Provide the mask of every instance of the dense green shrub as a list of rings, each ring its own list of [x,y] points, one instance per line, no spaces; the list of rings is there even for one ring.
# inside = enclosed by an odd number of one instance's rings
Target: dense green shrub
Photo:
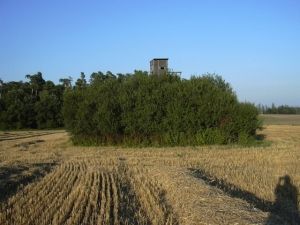
[[[65,91],[63,113],[66,127],[72,134],[72,139],[75,144],[88,145],[109,145],[113,144],[131,146],[160,146],[222,144],[244,142],[250,140],[254,136],[259,124],[257,119],[258,111],[251,103],[239,103],[235,94],[229,84],[224,81],[220,76],[213,75],[195,76],[188,80],[172,75],[157,76],[149,75],[145,72],[136,71],[133,75],[121,75],[116,76],[109,72],[105,74],[100,72],[92,74],[90,84],[82,88],[76,88]]]

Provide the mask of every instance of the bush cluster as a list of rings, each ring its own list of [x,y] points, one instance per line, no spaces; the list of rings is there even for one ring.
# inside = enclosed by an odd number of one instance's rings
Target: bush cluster
[[[80,88],[65,90],[63,111],[65,127],[72,133],[72,139],[75,144],[86,145],[113,145],[140,146],[164,146],[187,145],[222,144],[244,142],[252,138],[259,127],[258,114],[256,107],[248,103],[239,103],[235,94],[229,84],[224,81],[220,76],[214,75],[193,76],[188,80],[169,74],[159,76],[146,74],[148,72],[137,71],[132,75],[120,75],[97,73],[92,74],[90,84]]]

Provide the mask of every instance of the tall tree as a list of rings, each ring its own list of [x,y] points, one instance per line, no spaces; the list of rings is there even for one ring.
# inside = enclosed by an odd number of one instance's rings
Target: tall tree
[[[59,81],[64,87],[65,88],[72,88],[72,77],[69,76],[68,78],[60,78]]]
[[[2,96],[2,93],[3,85],[4,83],[2,79],[0,79],[0,80],[0,100]]]
[[[82,88],[86,87],[87,83],[86,81],[84,72],[81,72],[80,77],[81,78],[78,78],[75,84],[76,87],[78,88]]]
[[[29,81],[29,82],[31,86],[32,90],[32,96],[35,91],[35,96],[38,96],[38,92],[42,90],[44,83],[45,85],[45,80],[43,79],[42,74],[43,73],[39,72],[38,73],[31,75],[29,75],[29,74],[24,77],[30,80]]]

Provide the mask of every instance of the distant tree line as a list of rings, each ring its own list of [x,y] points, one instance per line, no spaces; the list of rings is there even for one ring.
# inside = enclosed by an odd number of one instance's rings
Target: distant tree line
[[[263,114],[300,114],[300,107],[297,107],[285,105],[275,106],[274,102],[272,105],[272,106],[263,105],[259,104],[257,107],[260,113]]]
[[[63,102],[63,95],[65,88],[64,84],[56,85],[51,81],[44,81],[41,71],[37,73],[32,75],[26,75],[27,82],[21,81],[17,82],[14,81],[5,83],[0,79],[0,129],[4,130],[7,129],[32,129],[57,128],[63,126],[62,108]]]
[[[256,131],[260,126],[257,116],[258,112],[257,108],[249,103],[240,103],[232,89],[220,76],[214,75],[194,76],[187,80],[174,75],[167,74],[162,76],[150,75],[146,72],[136,71],[132,75],[96,72],[92,74],[89,83],[82,77],[78,79],[74,88],[66,89],[64,95],[63,115],[65,127],[71,132],[73,143],[83,145],[102,145],[153,146],[196,145],[209,144],[246,143],[254,138]]]

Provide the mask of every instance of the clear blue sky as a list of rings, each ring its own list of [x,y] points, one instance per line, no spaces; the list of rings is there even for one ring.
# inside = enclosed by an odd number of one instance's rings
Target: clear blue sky
[[[58,82],[59,78],[69,76],[77,79],[82,70],[88,76],[94,71],[131,72],[135,69],[149,70],[149,60],[155,57],[169,57],[169,67],[183,72],[183,77],[188,78],[192,75],[207,73],[217,73],[232,85],[240,100],[266,104],[281,104],[300,105],[300,0],[238,0],[234,1],[226,0],[164,0],[109,0],[103,1],[47,0],[0,0],[0,76],[4,81],[23,80],[26,74],[31,74],[41,71],[45,78]]]

